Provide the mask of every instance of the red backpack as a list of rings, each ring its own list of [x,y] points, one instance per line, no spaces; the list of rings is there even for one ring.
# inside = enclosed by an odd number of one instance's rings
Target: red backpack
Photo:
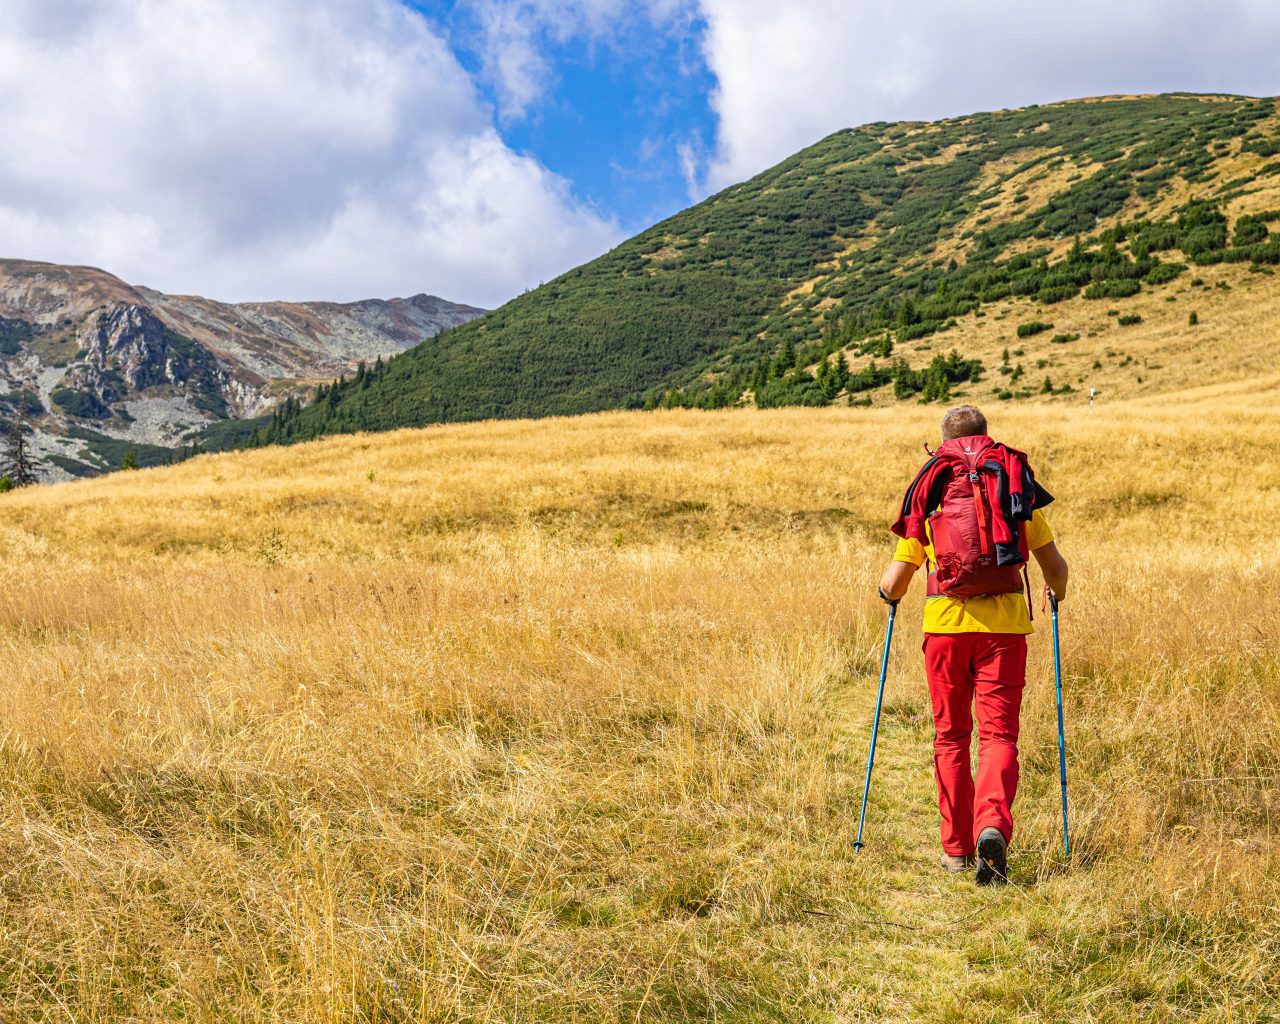
[[[892,529],[897,535],[927,542],[926,521],[933,541],[935,570],[928,575],[927,594],[965,598],[1030,590],[1025,569],[1029,554],[1025,529],[1035,509],[1044,507],[1054,499],[1035,480],[1025,455],[982,434],[945,441],[921,470],[905,496],[901,516]]]

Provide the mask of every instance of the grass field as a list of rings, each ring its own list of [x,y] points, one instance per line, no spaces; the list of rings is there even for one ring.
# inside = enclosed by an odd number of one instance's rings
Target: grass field
[[[0,499],[0,1021],[1280,1021],[1280,575],[1268,536],[1280,505],[1280,377],[1084,409],[1083,401],[991,407],[993,433],[1027,450],[1057,502],[1050,515],[1074,579],[1062,612],[1075,852],[1061,858],[1052,677],[1044,620],[1033,640],[1010,887],[983,890],[938,870],[929,716],[919,653],[919,593],[905,601],[893,654],[864,854],[851,855],[885,615],[873,589],[891,549],[887,521],[941,414],[936,407],[634,414],[447,427],[200,458],[176,467],[12,493]]]

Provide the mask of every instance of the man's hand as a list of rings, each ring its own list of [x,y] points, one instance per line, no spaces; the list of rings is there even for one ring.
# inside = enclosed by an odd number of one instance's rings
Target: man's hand
[[[1068,566],[1053,541],[1043,546],[1032,551],[1040,567],[1048,589],[1059,604],[1065,599],[1068,577]]]
[[[889,596],[882,587],[877,587],[878,596],[882,601],[891,606],[895,606],[899,603],[899,599],[894,599]]]
[[[878,589],[878,593],[881,599],[892,605],[896,605],[906,593],[913,577],[918,567],[911,563],[895,560],[889,564],[884,573]]]

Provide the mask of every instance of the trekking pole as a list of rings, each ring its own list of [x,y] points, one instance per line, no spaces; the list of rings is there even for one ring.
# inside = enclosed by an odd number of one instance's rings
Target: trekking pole
[[[855,853],[860,852],[863,845],[862,838],[879,725],[891,642],[898,601],[892,601],[889,607],[889,613],[883,652],[876,706],[867,765],[857,837],[854,846]]]
[[[1059,756],[1063,828],[1064,856],[1070,858],[1070,849],[1068,823],[1068,808],[1065,740],[1059,633],[1058,602],[1052,591],[1046,588],[1052,613],[1053,641]]]

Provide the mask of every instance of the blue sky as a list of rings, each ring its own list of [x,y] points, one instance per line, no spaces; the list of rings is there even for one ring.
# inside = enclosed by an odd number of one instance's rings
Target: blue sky
[[[716,119],[709,100],[716,81],[701,51],[706,22],[697,15],[660,26],[625,18],[608,40],[577,33],[566,39],[535,30],[535,42],[551,71],[534,108],[495,118],[504,141],[515,150],[531,155],[570,184],[574,197],[616,224],[627,234],[635,233],[705,196],[699,179],[691,177],[715,135]],[[499,84],[485,74],[485,47],[489,42],[472,7],[449,0],[418,0],[410,5],[438,26],[495,111],[502,107]]]
[[[226,300],[353,299],[427,293],[490,308],[604,252],[630,235],[719,189],[750,177],[837,129],[872,121],[921,120],[1099,94],[1177,91],[1279,94],[1280,2],[1264,0],[1075,0],[1070,4],[1029,4],[1024,0],[804,0],[353,0],[5,0],[0,30],[0,256],[99,266],[132,283]]]

